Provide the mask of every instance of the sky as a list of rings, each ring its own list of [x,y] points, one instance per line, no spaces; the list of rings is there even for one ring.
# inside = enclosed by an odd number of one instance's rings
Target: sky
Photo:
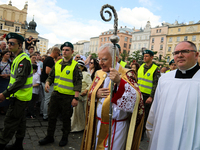
[[[189,23],[189,21],[197,22],[200,20],[199,13],[200,0],[191,0],[186,2],[183,0],[128,0],[71,0],[28,0],[28,7],[27,22],[32,21],[34,14],[34,20],[37,24],[36,30],[40,36],[49,40],[49,48],[56,44],[61,44],[67,41],[75,43],[81,40],[90,40],[91,37],[98,37],[101,33],[110,29],[113,29],[114,20],[113,16],[111,21],[106,22],[101,19],[100,12],[102,6],[106,4],[110,4],[116,9],[118,16],[118,28],[126,26],[131,29],[135,27],[137,29],[145,27],[147,21],[150,21],[152,28],[156,26],[161,25],[161,23],[166,22],[173,24],[176,20],[180,23]],[[27,0],[11,0],[13,5],[19,9],[23,9],[24,5]],[[8,4],[10,0],[0,0],[0,4]],[[108,18],[107,13],[104,17]]]

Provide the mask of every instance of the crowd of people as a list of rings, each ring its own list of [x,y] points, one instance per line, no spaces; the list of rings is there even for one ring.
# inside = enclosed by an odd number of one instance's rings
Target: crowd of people
[[[29,43],[33,42],[32,36],[25,40],[22,36],[16,33],[9,33],[6,37],[7,44],[3,41],[0,42],[1,51],[0,68],[0,113],[5,116],[3,129],[0,133],[0,149],[13,150],[23,150],[23,141],[25,136],[26,126],[26,119],[34,119],[39,115],[43,117],[43,121],[48,121],[47,134],[43,139],[39,139],[39,145],[45,145],[54,142],[54,136],[58,117],[62,120],[63,126],[62,128],[63,134],[58,146],[66,146],[68,142],[68,136],[70,132],[84,131],[81,146],[81,150],[102,149],[107,149],[108,145],[108,137],[111,137],[111,150],[121,150],[125,149],[132,150],[137,150],[146,133],[150,139],[149,150],[160,150],[199,149],[200,143],[198,139],[200,133],[199,104],[199,67],[198,63],[199,55],[195,44],[189,41],[184,41],[177,44],[173,53],[174,57],[169,63],[169,68],[165,66],[160,67],[153,62],[154,52],[150,50],[143,50],[143,65],[134,61],[129,65],[120,58],[121,49],[118,44],[114,45],[109,43],[102,45],[99,49],[97,59],[90,55],[85,59],[79,54],[73,57],[74,51],[74,47],[72,43],[68,42],[63,43],[60,48],[56,47],[52,48],[49,55],[42,55]],[[112,130],[109,136],[109,110],[110,104],[113,108],[112,115]],[[112,68],[112,52],[116,48],[115,68]],[[7,145],[15,134],[16,140],[12,145]],[[22,46],[24,41],[29,41],[24,52]],[[35,109],[39,103],[39,114]],[[111,89],[111,80],[115,86]]]

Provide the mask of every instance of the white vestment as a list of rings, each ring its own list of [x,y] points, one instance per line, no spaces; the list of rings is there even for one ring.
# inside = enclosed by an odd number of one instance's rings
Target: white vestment
[[[193,78],[189,79],[185,79],[175,78],[176,70],[169,72],[161,77],[158,82],[158,85],[155,94],[154,99],[147,121],[146,126],[147,130],[147,134],[150,138],[149,150],[200,150],[200,70],[197,71]]]
[[[127,102],[129,102],[132,104],[130,109],[127,110],[125,107],[120,110],[120,109],[117,104],[116,106],[113,102],[113,114],[112,118],[118,120],[122,120],[128,118],[128,117],[133,111],[136,100],[136,91],[133,87],[128,84],[130,83],[126,83],[125,86],[125,90],[123,95],[121,96],[124,97],[117,100],[120,104]],[[112,150],[124,150],[126,145],[126,138],[128,133],[129,123],[128,119],[125,121],[116,122],[116,129],[114,137]],[[98,103],[97,108],[97,117],[101,118],[102,106],[105,99],[106,98],[102,98]],[[110,78],[108,77],[109,73],[107,73],[107,77],[105,78],[103,88],[108,88],[110,82]],[[97,124],[96,141],[96,146],[97,144],[99,131],[101,123],[100,119]],[[112,136],[113,138],[114,125],[112,127]],[[117,62],[116,68],[117,70],[119,69],[119,65]],[[107,148],[105,148],[105,150],[109,149]],[[107,144],[106,145],[107,147]]]

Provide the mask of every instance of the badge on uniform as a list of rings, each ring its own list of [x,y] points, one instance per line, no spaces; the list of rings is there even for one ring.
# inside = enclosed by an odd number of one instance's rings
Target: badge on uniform
[[[150,73],[147,73],[147,76],[150,76]]]
[[[23,70],[23,64],[21,64],[23,63],[19,64],[18,69],[18,73],[21,73]]]
[[[67,76],[70,72],[68,69],[66,72]]]

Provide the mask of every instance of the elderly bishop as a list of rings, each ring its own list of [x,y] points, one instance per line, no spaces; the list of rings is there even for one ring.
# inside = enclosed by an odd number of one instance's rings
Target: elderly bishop
[[[99,62],[102,69],[96,72],[96,75],[90,88],[88,95],[88,105],[86,111],[86,124],[82,142],[81,150],[88,150],[92,149],[99,150],[107,150],[108,148],[107,144],[108,140],[109,120],[110,93],[110,91],[113,90],[112,105],[113,109],[112,122],[111,145],[111,150],[125,150],[138,149],[139,147],[143,126],[144,113],[144,109],[143,102],[141,97],[141,93],[137,85],[135,73],[131,70],[126,69],[121,66],[118,62],[119,54],[118,48],[116,46],[116,64],[115,68],[111,68],[112,64],[112,54],[114,49],[113,44],[109,44],[107,43],[100,47],[98,54]],[[115,83],[114,88],[115,89],[111,89],[111,79]]]

